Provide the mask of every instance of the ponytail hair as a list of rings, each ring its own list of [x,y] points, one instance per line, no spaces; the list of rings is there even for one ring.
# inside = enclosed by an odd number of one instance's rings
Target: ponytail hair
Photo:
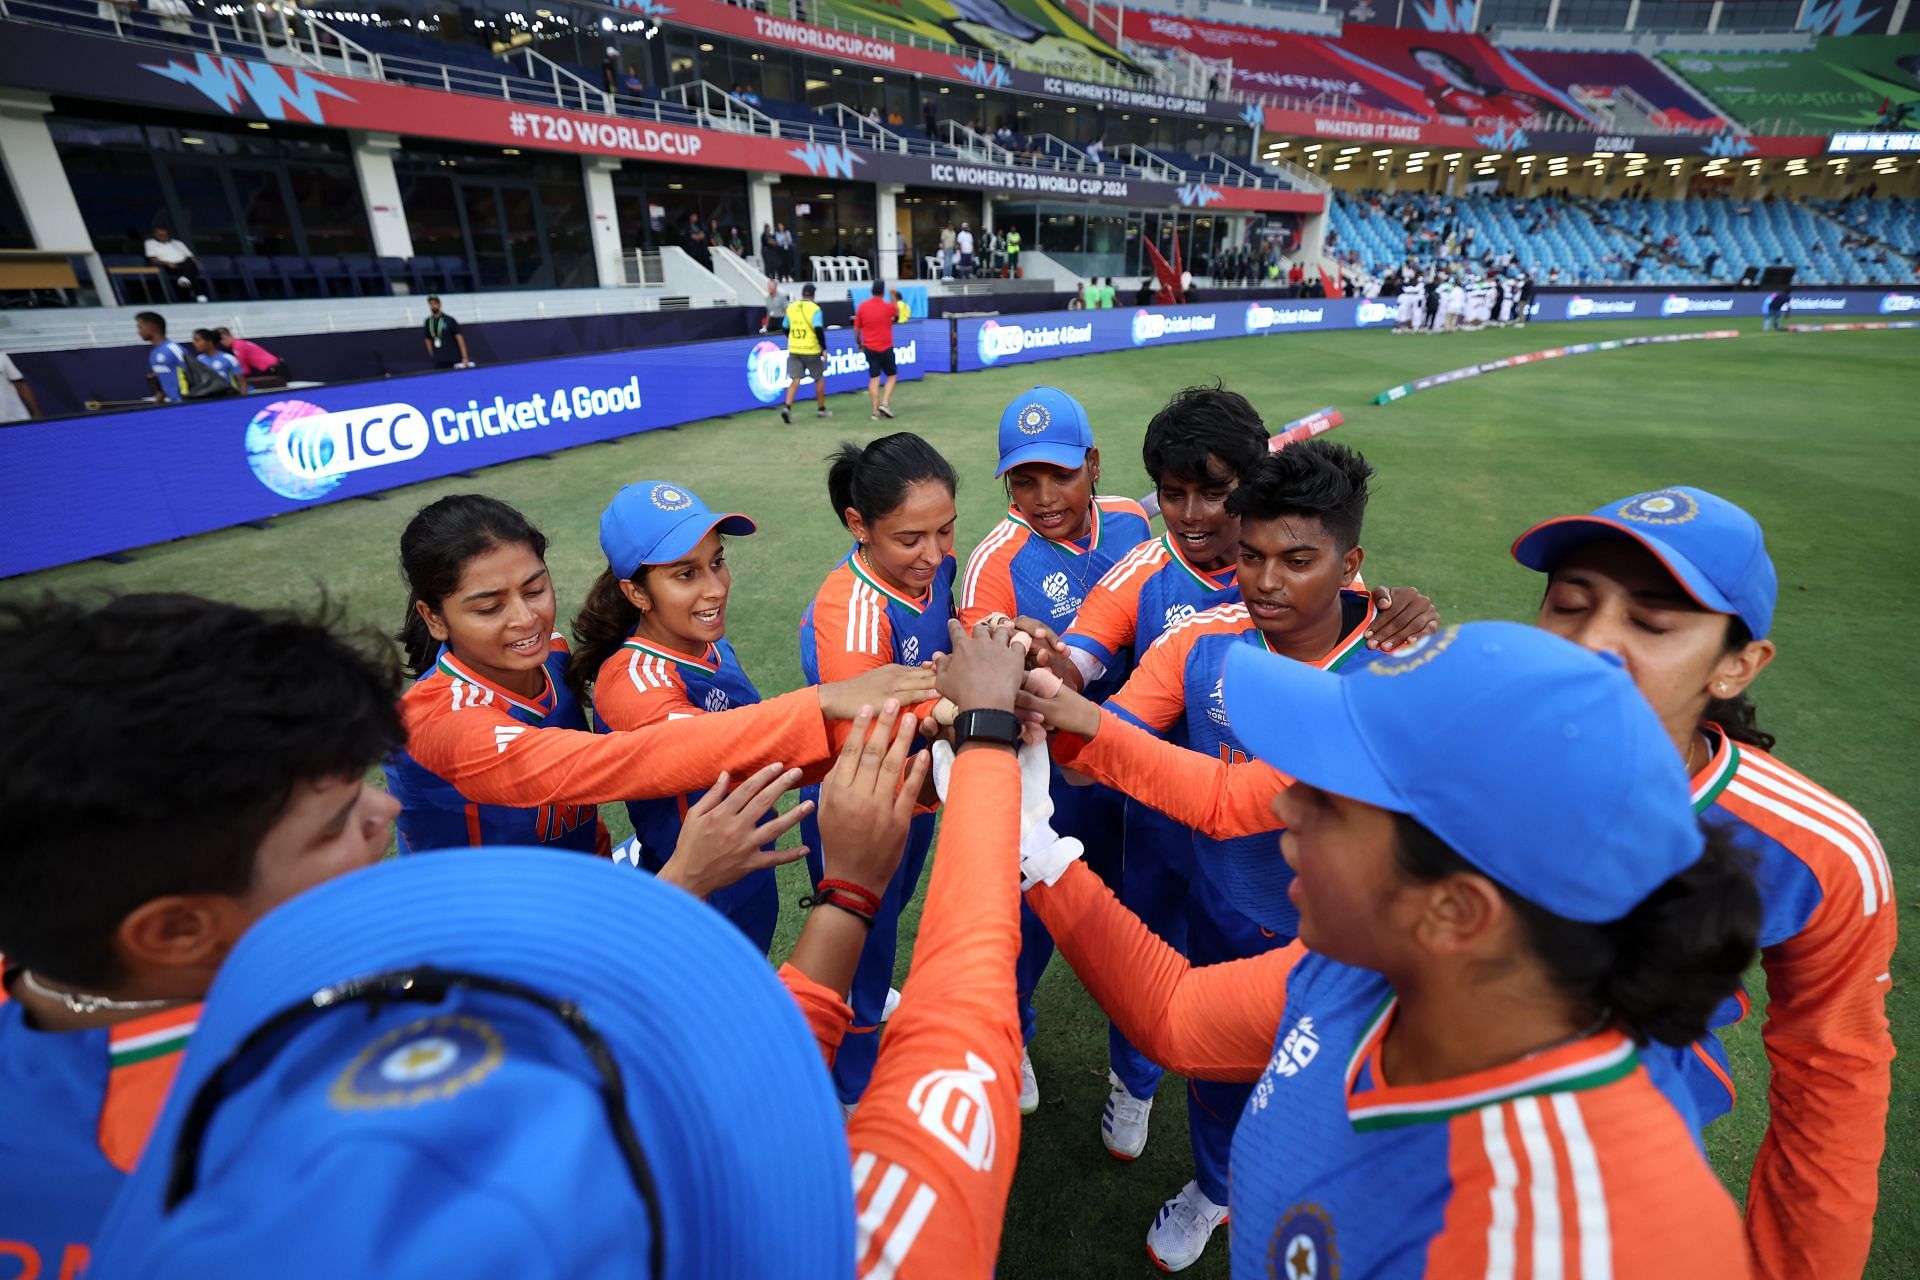
[[[619,578],[611,568],[601,571],[573,622],[574,646],[567,670],[567,681],[584,704],[587,699],[587,691],[601,666],[615,653],[633,632],[641,613],[621,589]],[[636,579],[644,575],[647,566],[643,566],[633,575]]]
[[[1749,870],[1749,859],[1723,827],[1705,826],[1706,846],[1699,860],[1658,887],[1621,920],[1600,924],[1575,922],[1553,914],[1492,882],[1521,922],[1527,942],[1552,982],[1575,1004],[1575,1016],[1583,1022],[1607,1016],[1643,1044],[1650,1040],[1677,1048],[1706,1034],[1712,1014],[1737,988],[1756,951],[1761,915],[1760,897]],[[1398,814],[1396,860],[1403,873],[1421,882],[1463,872],[1485,875],[1413,818]]]
[[[546,537],[514,508],[489,496],[469,494],[444,497],[421,509],[408,524],[400,539],[400,564],[409,593],[404,623],[397,637],[404,650],[408,675],[418,678],[434,665],[439,647],[416,606],[421,603],[438,612],[444,599],[456,590],[469,560],[502,545],[523,545],[544,561],[548,543]]]
[[[1739,743],[1771,752],[1776,744],[1776,736],[1759,728],[1757,724],[1757,710],[1745,692],[1729,698],[1711,698],[1703,715],[1705,719],[1722,728],[1728,737]],[[1752,640],[1751,632],[1742,619],[1729,614],[1725,652],[1732,653],[1745,648]]]
[[[929,481],[941,484],[951,495],[957,491],[957,476],[951,464],[927,441],[907,431],[877,439],[864,447],[845,441],[827,458],[829,498],[837,518],[846,526],[846,510],[854,510],[868,527],[901,507],[912,484]]]

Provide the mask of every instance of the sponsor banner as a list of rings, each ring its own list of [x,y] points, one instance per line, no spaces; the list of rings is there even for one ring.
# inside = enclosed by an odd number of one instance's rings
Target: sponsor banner
[[[1870,132],[1834,134],[1828,141],[1827,152],[1840,154],[1906,152],[1920,151],[1920,132]]]
[[[1464,367],[1425,377],[1384,390],[1374,398],[1374,405],[1388,405],[1417,392],[1502,370],[1543,361],[1644,345],[1739,338],[1740,330],[1714,330],[1688,333],[1654,335],[1576,344],[1532,352]]]
[[[1264,111],[1263,126],[1266,134],[1351,142],[1446,147],[1473,153],[1607,154],[1618,155],[1788,158],[1816,156],[1827,150],[1828,140],[1825,136],[1761,136],[1728,131],[1709,134],[1628,135],[1578,131],[1529,131],[1517,126],[1478,130],[1460,125],[1386,117],[1362,117],[1270,107]]]
[[[954,321],[957,372],[1081,355],[1223,338],[1354,327],[1357,308],[1370,304],[1358,299],[1287,299],[1173,306],[1121,307],[1090,311],[1057,311]]]
[[[1877,330],[1920,329],[1920,321],[1894,321],[1890,322],[1853,322],[1815,325],[1793,324],[1786,326],[1787,331],[1799,333]]]
[[[1908,104],[1920,109],[1920,83],[1909,68],[1920,53],[1920,34],[1821,37],[1811,51],[1758,53],[1663,53],[1658,56],[1735,120],[1750,124],[1759,120],[1788,118],[1800,121],[1809,131],[1869,130],[1884,124],[1884,113]],[[1838,5],[1831,0],[1808,8],[1834,10]],[[1894,5],[1868,6],[1884,13]]]
[[[377,130],[485,144],[839,179],[1051,195],[1091,201],[1271,212],[1320,212],[1326,201],[1319,193],[1224,186],[1202,181],[1180,184],[965,163],[919,155],[874,152],[838,144],[779,139],[561,109],[373,81],[364,81],[203,53],[173,52],[88,36],[22,27],[0,43],[0,81],[23,88],[126,100],[185,110],[216,111],[237,119],[256,119]]]
[[[542,453],[772,404],[782,399],[787,383],[783,343],[747,338],[230,398],[114,415],[91,421],[31,422],[0,428],[0,507],[9,512],[10,534],[0,546],[0,578],[158,542]],[[899,378],[918,380],[934,362],[946,365],[947,322],[921,321],[895,326]],[[867,374],[850,329],[827,332],[826,385],[833,394],[864,389]],[[813,390],[809,378],[796,396],[804,412]]]

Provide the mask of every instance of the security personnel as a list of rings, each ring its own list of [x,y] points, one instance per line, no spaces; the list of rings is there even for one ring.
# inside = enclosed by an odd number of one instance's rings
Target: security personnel
[[[781,412],[783,422],[791,424],[791,411],[800,379],[810,376],[813,380],[818,418],[832,416],[826,405],[824,350],[824,333],[826,326],[823,312],[814,300],[816,286],[810,282],[803,286],[801,299],[787,307],[783,323],[788,335],[787,388]]]

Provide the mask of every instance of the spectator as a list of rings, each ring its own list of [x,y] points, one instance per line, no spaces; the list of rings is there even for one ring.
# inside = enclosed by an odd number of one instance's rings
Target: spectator
[[[866,114],[867,121],[876,126],[880,124],[882,119],[880,110],[877,104],[870,107]]]
[[[603,85],[607,93],[615,93],[619,87],[620,67],[617,48],[613,46],[606,46],[601,69]]]
[[[179,35],[191,35],[192,10],[185,0],[149,0],[148,11],[155,16],[161,29],[169,33]]]
[[[889,110],[886,117],[886,123],[891,127],[899,127],[904,125],[904,118],[898,110]]]
[[[699,215],[696,213],[689,216],[687,232],[687,252],[701,267],[710,270],[712,265],[709,234]]]
[[[1113,309],[1116,303],[1116,291],[1112,278],[1108,277],[1100,286],[1098,305],[1100,309]]]
[[[1021,251],[1021,241],[1018,227],[1013,227],[1007,231],[1005,239],[1005,251],[1008,259],[1009,275],[1014,278],[1020,278],[1019,256]]]
[[[975,240],[969,224],[964,220],[956,238],[956,246],[958,254],[958,273],[961,278],[967,278],[973,275],[975,263]]]
[[[935,107],[931,100],[923,101],[922,110],[923,129],[929,136],[933,136],[936,132],[937,117]]]
[[[1287,277],[1291,296],[1299,297],[1304,293],[1305,272],[1301,262],[1295,261],[1288,270]]]
[[[625,75],[620,83],[620,91],[632,95],[644,95],[646,88],[643,79],[639,76],[636,66],[629,64]]]
[[[1098,166],[1103,160],[1103,144],[1100,136],[1095,136],[1087,145],[1085,149],[1087,157]]]
[[[245,372],[236,357],[220,348],[216,331],[206,328],[200,328],[193,331],[192,339],[196,360],[229,382],[237,392],[245,394],[248,388]]]
[[[775,236],[780,253],[781,270],[780,279],[789,282],[795,279],[796,268],[795,241],[792,232],[780,221],[776,226]]]
[[[1101,293],[1098,277],[1092,277],[1082,287],[1080,291],[1082,308],[1090,310],[1099,309]]]
[[[285,385],[289,377],[286,363],[260,345],[244,338],[235,338],[227,327],[219,327],[214,331],[222,350],[229,352],[239,363],[248,384],[258,387]]]
[[[33,390],[8,354],[0,353],[0,424],[40,418],[42,414]]]
[[[759,239],[760,255],[765,274],[772,280],[783,279],[782,256],[778,240],[772,224],[763,224],[763,229]]]
[[[427,298],[430,313],[424,324],[424,339],[428,355],[435,367],[442,369],[472,367],[466,342],[459,321],[442,311],[441,299],[435,294]]]
[[[953,279],[953,266],[957,236],[949,221],[941,230],[939,242],[940,246],[941,279],[949,281]]]
[[[182,291],[200,302],[208,302],[207,291],[197,259],[188,245],[173,238],[169,228],[164,225],[156,225],[150,238],[145,242],[144,251],[149,262],[159,269],[163,279],[169,280]]]
[[[867,366],[872,421],[895,417],[889,406],[897,375],[893,334],[893,327],[898,317],[898,302],[886,299],[884,282],[876,279],[871,286],[871,297],[861,303],[855,312],[854,327]]]
[[[911,309],[909,305],[903,298],[898,288],[890,290],[890,297],[895,309],[895,323],[906,323],[911,317]]]
[[[1091,285],[1077,285],[1070,296],[1067,306],[1068,310],[1083,310],[1087,308],[1086,294]]]
[[[1135,296],[1135,306],[1146,306],[1152,304],[1155,292],[1154,283],[1151,278],[1145,278],[1142,282]]]

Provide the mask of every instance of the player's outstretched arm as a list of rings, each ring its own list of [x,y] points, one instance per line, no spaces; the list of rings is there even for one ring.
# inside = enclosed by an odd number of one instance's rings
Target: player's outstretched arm
[[[1048,699],[1023,691],[1019,702],[1022,715],[1037,717],[1057,734],[1052,741],[1053,758],[1064,768],[1111,787],[1214,839],[1228,839],[1277,830],[1280,825],[1271,810],[1272,798],[1292,780],[1260,760],[1230,763],[1168,742],[1065,688],[1056,695]]]
[[[899,1008],[887,1026],[873,1078],[848,1127],[858,1224],[856,1274],[985,1279],[993,1270],[1018,1149],[1021,1039],[1015,1004],[1015,963],[1019,949],[1019,771],[1012,748],[975,741],[958,752],[912,965]],[[1010,643],[1011,628],[978,626],[970,635],[953,624],[953,652],[943,663],[940,690],[962,710],[1011,710],[1025,667],[1025,651]]]

